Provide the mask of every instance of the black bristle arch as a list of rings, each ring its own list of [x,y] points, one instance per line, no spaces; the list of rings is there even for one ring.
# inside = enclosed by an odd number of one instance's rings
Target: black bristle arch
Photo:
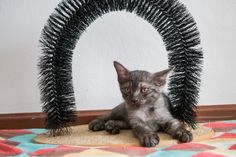
[[[50,17],[42,32],[40,41],[42,52],[39,63],[39,67],[41,98],[43,105],[43,111],[47,114],[46,123],[46,128],[50,130],[51,135],[55,136],[70,132],[69,125],[75,120],[75,101],[72,80],[72,62],[73,50],[81,35],[91,23],[104,14],[114,11],[125,11],[133,13],[150,23],[157,31],[161,36],[168,52],[169,66],[175,65],[175,71],[170,78],[169,87],[169,95],[173,104],[172,111],[175,117],[186,123],[190,126],[194,128],[196,115],[195,110],[198,99],[200,83],[201,81],[200,76],[202,67],[203,55],[200,45],[200,38],[196,23],[184,5],[175,0],[63,0],[57,7]]]

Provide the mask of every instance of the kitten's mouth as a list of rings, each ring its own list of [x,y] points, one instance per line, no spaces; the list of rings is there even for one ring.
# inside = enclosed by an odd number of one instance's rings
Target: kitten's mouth
[[[146,103],[144,102],[146,101],[140,101],[136,103],[132,103],[131,102],[132,106],[138,107],[137,108]]]
[[[140,107],[142,105],[139,103],[134,104],[135,107]]]

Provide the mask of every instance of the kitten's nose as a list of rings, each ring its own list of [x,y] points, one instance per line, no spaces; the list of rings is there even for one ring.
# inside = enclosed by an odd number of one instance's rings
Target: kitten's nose
[[[131,102],[132,104],[136,104],[138,101],[138,99],[132,99]]]

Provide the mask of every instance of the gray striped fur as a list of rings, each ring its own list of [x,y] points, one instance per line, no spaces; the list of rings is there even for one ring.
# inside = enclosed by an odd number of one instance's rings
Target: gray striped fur
[[[184,128],[183,123],[178,120],[179,119],[174,118],[170,111],[171,105],[169,100],[167,96],[163,92],[166,81],[168,74],[172,71],[173,67],[153,74],[146,71],[139,71],[141,70],[131,71],[127,70],[124,66],[117,62],[114,62],[115,69],[116,69],[121,92],[125,101],[116,107],[109,113],[92,121],[89,125],[89,129],[93,131],[106,130],[111,134],[115,134],[119,133],[121,129],[132,129],[134,136],[138,138],[140,142],[140,144],[146,147],[151,147],[156,146],[159,142],[159,138],[157,134],[158,131],[163,131],[171,135],[172,137],[177,139],[181,142],[188,142],[192,140],[192,134]]]

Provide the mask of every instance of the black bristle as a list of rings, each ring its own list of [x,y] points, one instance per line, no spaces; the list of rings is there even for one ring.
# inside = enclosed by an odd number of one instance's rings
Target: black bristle
[[[75,103],[74,92],[72,82],[72,60],[73,50],[77,42],[81,35],[91,23],[104,14],[113,11],[120,11],[124,10],[128,12],[134,13],[144,19],[152,25],[162,37],[166,47],[166,49],[169,53],[168,57],[170,66],[175,65],[175,73],[170,77],[169,90],[169,94],[173,107],[172,111],[175,117],[186,123],[190,126],[194,128],[196,115],[195,110],[198,99],[200,81],[200,77],[203,54],[201,48],[199,48],[200,40],[199,33],[194,20],[183,4],[180,3],[176,0],[63,0],[58,6],[50,17],[42,32],[40,41],[43,54],[40,59],[39,65],[40,71],[40,79],[41,99],[43,103],[43,110],[47,115],[46,124],[46,128],[50,130],[51,135],[55,136],[69,132],[69,124],[75,120]]]

